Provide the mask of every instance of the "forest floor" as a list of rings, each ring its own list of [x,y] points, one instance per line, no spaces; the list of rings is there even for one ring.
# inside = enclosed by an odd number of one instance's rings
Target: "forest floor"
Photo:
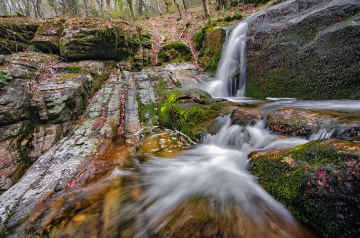
[[[196,65],[201,70],[197,62],[197,57],[198,53],[194,46],[193,42],[191,41],[191,37],[211,20],[215,20],[222,17],[231,16],[237,14],[241,14],[244,18],[258,11],[265,9],[270,4],[260,4],[256,7],[252,4],[241,4],[237,7],[232,7],[221,10],[216,10],[216,4],[210,4],[210,17],[204,18],[203,14],[203,9],[201,5],[189,8],[188,10],[181,12],[181,18],[179,21],[179,13],[175,11],[152,18],[138,21],[137,23],[142,26],[142,30],[151,34],[153,53],[155,60],[160,49],[165,45],[172,42],[180,42],[189,46],[194,56]]]

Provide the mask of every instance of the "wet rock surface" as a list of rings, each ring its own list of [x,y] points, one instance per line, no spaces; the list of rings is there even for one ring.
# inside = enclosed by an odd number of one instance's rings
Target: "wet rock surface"
[[[359,229],[360,224],[357,218],[360,211],[359,201],[360,185],[360,157],[359,142],[352,142],[335,139],[322,139],[298,146],[286,151],[271,153],[258,156],[252,156],[250,172],[259,177],[260,184],[273,196],[289,208],[300,220],[309,225],[320,235],[326,237],[346,237],[359,236]]]
[[[102,153],[110,144],[117,133],[121,116],[121,97],[124,93],[125,83],[120,75],[112,74],[104,87],[98,91],[87,107],[83,115],[70,134],[51,147],[51,149],[39,158],[31,167],[20,181],[10,189],[1,195],[0,216],[3,230],[7,226],[11,227],[19,222],[28,215],[35,209],[36,205],[49,198],[56,193],[62,191],[66,191],[72,188],[75,183],[81,183],[81,177],[88,173],[94,173],[94,171],[82,171],[81,168],[86,164],[88,159]]]
[[[356,114],[341,113],[323,110],[315,111],[317,110],[295,109],[284,109],[282,110],[277,110],[268,114],[267,119],[267,127],[271,130],[278,133],[286,135],[307,137],[313,140],[322,137],[335,138],[347,140],[360,140],[360,117]]]
[[[246,95],[257,98],[274,97],[293,97],[303,99],[359,99],[359,86],[357,82],[359,66],[359,29],[360,5],[359,1],[353,0],[341,1],[343,0],[319,1],[297,0],[295,1],[284,1],[270,8],[252,20],[249,30],[247,61],[247,84]]]
[[[15,77],[9,85],[4,85],[8,92],[2,95],[1,99],[9,103],[7,110],[3,109],[3,123],[1,129],[4,133],[1,139],[4,150],[2,156],[2,189],[0,213],[2,232],[20,223],[40,204],[54,196],[58,196],[74,187],[80,186],[96,172],[92,163],[92,159],[102,154],[111,143],[115,137],[123,136],[130,145],[136,143],[140,136],[139,131],[143,126],[154,125],[169,126],[161,123],[158,107],[165,99],[164,95],[171,91],[181,92],[180,100],[194,102],[194,105],[207,103],[206,108],[212,108],[207,100],[211,99],[210,95],[203,91],[194,89],[181,89],[182,82],[187,83],[187,88],[191,87],[189,82],[203,83],[211,78],[206,74],[200,74],[189,64],[184,65],[176,64],[156,70],[147,69],[140,72],[131,72],[121,69],[123,65],[112,62],[84,61],[64,63],[55,58],[51,58],[41,53],[28,53],[17,56],[16,60],[12,59],[2,69]],[[16,107],[18,100],[10,100],[11,90],[27,97]],[[15,156],[28,158],[28,164],[20,164],[9,155],[11,147]],[[29,167],[33,163],[24,176],[19,172],[17,177],[13,176],[16,171]],[[33,66],[19,63],[23,61],[27,62],[28,57],[35,58]],[[21,67],[25,73],[16,75],[14,67]],[[43,67],[43,73],[38,75],[32,71]],[[220,112],[214,109],[212,113],[214,120]],[[38,63],[35,56],[45,60]],[[12,112],[12,108],[18,108],[18,112]],[[226,112],[231,112],[230,105]],[[13,185],[20,177],[20,181]],[[17,87],[24,88],[20,91]],[[12,143],[18,146],[12,147]],[[184,108],[188,107],[185,102]],[[101,86],[105,79],[105,84]]]

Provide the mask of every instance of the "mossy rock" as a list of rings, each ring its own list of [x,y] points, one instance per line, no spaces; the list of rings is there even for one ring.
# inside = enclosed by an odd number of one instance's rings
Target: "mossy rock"
[[[189,47],[186,45],[182,43],[178,42],[174,42],[164,46],[159,52],[158,55],[158,64],[167,63],[171,63],[186,62],[194,60],[193,56]]]
[[[22,51],[27,48],[31,45],[31,41],[34,37],[35,33],[40,25],[40,20],[31,18],[17,17],[7,18],[9,17],[0,17],[0,54],[10,54],[16,52]]]
[[[360,68],[360,30],[360,1],[340,2],[334,5],[332,0],[327,2],[298,0],[259,15],[253,20],[249,28],[247,47],[247,82],[246,95],[254,98],[279,97],[289,97],[318,100],[329,99],[360,99],[360,94],[359,72]]]
[[[163,96],[161,102],[159,103],[158,116],[160,125],[178,130],[189,136],[192,140],[199,140],[205,133],[209,133],[211,128],[215,123],[215,119],[222,114],[227,114],[239,106],[235,103],[229,102],[225,100],[212,100],[211,95],[208,93],[200,89],[189,89],[187,90],[176,90],[168,93]]]
[[[35,47],[36,48],[45,53],[59,53],[59,43],[60,37],[63,31],[65,21],[67,20],[63,19],[51,19],[49,20],[48,20],[39,27],[35,35],[34,39],[32,39],[32,43]]]
[[[259,182],[265,189],[268,192],[289,209],[303,222],[313,228],[317,234],[323,237],[358,237],[360,234],[360,222],[358,218],[360,213],[360,206],[358,201],[360,190],[360,144],[357,142],[351,142],[334,139],[327,139],[323,140],[318,140],[294,147],[290,150],[267,154],[258,156],[255,152],[252,156],[250,172],[259,177]]]
[[[140,45],[138,37],[137,31],[124,22],[114,22],[97,19],[70,19],[64,25],[64,29],[60,39],[60,54],[61,56],[71,60],[90,59],[94,59],[105,60],[109,59],[118,60],[129,60],[134,53],[137,53]]]
[[[207,71],[211,72],[215,72],[221,57],[222,47],[225,41],[226,37],[226,30],[219,27],[217,22],[209,22],[206,26],[199,31],[191,38],[194,43],[196,48],[199,52],[198,59],[201,66]]]

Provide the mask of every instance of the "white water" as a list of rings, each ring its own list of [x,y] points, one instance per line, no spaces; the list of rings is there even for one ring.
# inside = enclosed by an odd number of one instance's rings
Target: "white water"
[[[216,75],[216,79],[208,84],[206,87],[206,91],[207,91],[214,97],[225,97],[232,96],[243,97],[245,93],[246,83],[246,38],[248,27],[249,22],[255,17],[262,12],[258,12],[245,19],[245,20],[236,25],[236,26],[231,32],[229,37],[223,47],[221,58],[217,70]]]
[[[248,170],[249,159],[247,159],[248,154],[254,151],[269,150],[280,147],[285,148],[308,142],[307,140],[298,138],[281,139],[265,130],[264,122],[260,120],[253,126],[242,127],[238,125],[231,125],[230,116],[218,118],[219,131],[215,136],[207,135],[198,147],[184,152],[180,156],[171,159],[161,158],[155,158],[141,165],[141,169],[143,176],[144,189],[142,197],[147,214],[152,224],[167,224],[162,220],[182,202],[195,197],[202,197],[210,200],[212,204],[217,204],[218,211],[231,213],[230,204],[235,204],[241,212],[246,214],[243,219],[252,219],[261,224],[269,221],[268,214],[275,212],[288,222],[292,222],[293,218],[286,208],[266,193],[258,183],[256,178]],[[259,201],[266,205],[259,207]]]
[[[243,96],[244,92],[246,79],[245,68],[246,64],[245,60],[246,34],[248,27],[248,23],[244,21],[236,26],[232,31],[229,38],[226,42],[223,49],[221,58],[216,74],[216,80],[210,82],[207,87],[207,91],[214,97],[239,96]]]

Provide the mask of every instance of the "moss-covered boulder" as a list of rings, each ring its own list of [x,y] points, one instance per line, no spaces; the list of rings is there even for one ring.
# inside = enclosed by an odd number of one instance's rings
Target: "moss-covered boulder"
[[[210,94],[200,89],[190,89],[186,90],[175,90],[164,95],[159,105],[159,121],[160,125],[178,130],[188,135],[191,139],[198,140],[206,133],[210,132],[211,127],[215,124],[216,120],[215,119],[222,114],[227,114],[237,108],[238,104],[224,100],[212,99]]]
[[[133,42],[130,41],[134,39],[133,35],[137,33],[130,25],[124,22],[110,22],[98,19],[70,19],[64,25],[64,29],[60,41],[60,55],[68,59],[76,60],[83,59],[103,59],[126,60],[132,55],[132,52],[137,52],[140,45],[139,41]]]
[[[0,17],[0,54],[9,54],[21,51],[27,48],[31,45],[31,40],[34,36],[40,24],[40,20],[36,19],[19,17],[9,18],[11,17]]]
[[[62,33],[65,21],[67,21],[64,19],[50,19],[45,22],[38,28],[34,38],[31,42],[35,47],[36,48],[45,53],[59,53],[59,43],[60,37]]]
[[[303,99],[360,99],[359,71],[360,67],[360,2],[355,0],[345,1],[338,0],[324,1],[295,0],[297,1],[288,1],[275,5],[256,17],[250,24],[247,48],[247,84],[246,95],[258,98],[264,98],[269,96],[280,97],[293,97]]]
[[[222,47],[225,41],[226,37],[226,30],[216,26],[218,25],[215,22],[203,28],[194,35],[192,39],[195,44],[196,49],[199,51],[198,59],[200,66],[206,70],[211,72],[215,72],[218,64],[220,60],[221,56]]]
[[[158,65],[162,65],[164,63],[171,63],[186,62],[191,61],[193,60],[193,56],[191,52],[190,47],[182,43],[178,42],[174,42],[164,46],[158,53],[158,58],[157,63]]]
[[[322,237],[358,237],[360,234],[360,220],[358,219],[360,212],[360,205],[359,201],[360,191],[360,143],[333,139],[326,139],[324,140],[318,140],[292,148],[290,150],[262,155],[258,157],[254,154],[251,161],[251,172],[255,175],[259,177],[259,181],[265,190],[290,209],[301,221],[310,226]]]
[[[295,136],[300,136],[313,139],[326,136],[329,137],[347,140],[360,140],[360,116],[355,114],[342,113],[330,111],[322,110],[291,109],[290,109],[281,109],[269,113],[267,117],[267,125],[268,129],[281,134]]]

